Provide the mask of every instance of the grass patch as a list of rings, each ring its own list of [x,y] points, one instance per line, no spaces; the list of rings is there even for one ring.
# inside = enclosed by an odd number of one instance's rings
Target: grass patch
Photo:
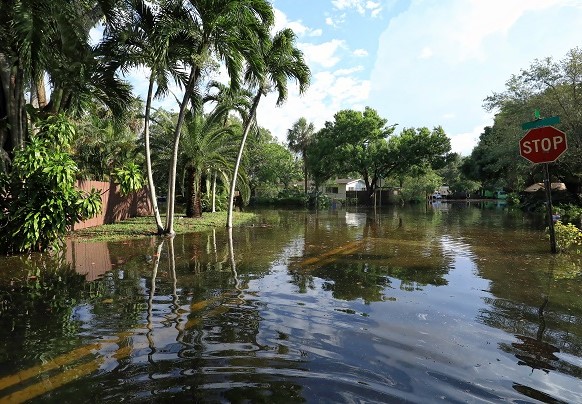
[[[78,240],[95,241],[115,241],[143,237],[154,236],[156,229],[155,222],[152,216],[146,216],[127,219],[119,223],[109,224],[77,230],[69,233],[68,237]],[[176,215],[174,222],[174,230],[176,234],[181,234],[204,231],[214,228],[226,227],[226,212],[207,213],[205,212],[201,218],[187,218],[183,215]],[[257,216],[253,213],[247,212],[233,212],[233,225],[238,226],[251,221]],[[162,215],[162,222],[165,223],[165,217]]]

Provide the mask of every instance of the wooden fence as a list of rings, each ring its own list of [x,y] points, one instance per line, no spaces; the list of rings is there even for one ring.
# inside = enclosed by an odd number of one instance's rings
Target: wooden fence
[[[77,186],[80,189],[87,192],[94,188],[100,191],[102,203],[102,210],[100,214],[92,218],[75,224],[73,228],[75,230],[106,224],[114,223],[131,217],[144,216],[152,214],[152,207],[146,187],[140,190],[127,196],[122,196],[117,185],[113,182],[87,181],[78,181]]]

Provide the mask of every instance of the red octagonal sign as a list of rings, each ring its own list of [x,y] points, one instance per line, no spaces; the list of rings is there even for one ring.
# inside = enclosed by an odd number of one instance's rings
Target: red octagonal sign
[[[546,163],[555,161],[559,157],[567,150],[567,141],[565,133],[551,126],[545,126],[529,130],[519,142],[520,152],[521,156],[533,163]]]

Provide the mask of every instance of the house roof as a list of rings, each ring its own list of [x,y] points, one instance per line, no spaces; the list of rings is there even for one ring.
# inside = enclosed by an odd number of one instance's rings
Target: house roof
[[[362,179],[337,179],[336,182],[338,184],[347,184],[349,183],[363,181]]]
[[[545,189],[544,184],[540,182],[541,183],[535,183],[531,185],[524,189],[524,192],[537,192],[537,191]],[[551,190],[555,190],[553,191],[560,190],[566,190],[566,187],[564,183],[558,182],[554,182],[556,183],[551,183]]]

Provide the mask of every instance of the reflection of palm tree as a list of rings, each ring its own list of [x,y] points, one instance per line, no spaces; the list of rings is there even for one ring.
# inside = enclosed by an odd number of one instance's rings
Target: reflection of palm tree
[[[235,285],[235,289],[238,291],[237,295],[240,299],[242,293],[240,289],[240,285],[238,275],[236,268],[236,264],[234,254],[234,246],[233,239],[232,228],[228,228],[228,236],[229,252],[229,256],[231,267],[232,272]]]
[[[150,363],[154,363],[153,356],[156,352],[154,339],[153,338],[153,299],[155,294],[156,282],[157,273],[160,260],[161,251],[164,243],[164,239],[158,245],[153,267],[152,274],[151,283],[147,306],[147,327],[148,331],[146,335],[149,344],[150,352],[148,355],[148,360]]]

